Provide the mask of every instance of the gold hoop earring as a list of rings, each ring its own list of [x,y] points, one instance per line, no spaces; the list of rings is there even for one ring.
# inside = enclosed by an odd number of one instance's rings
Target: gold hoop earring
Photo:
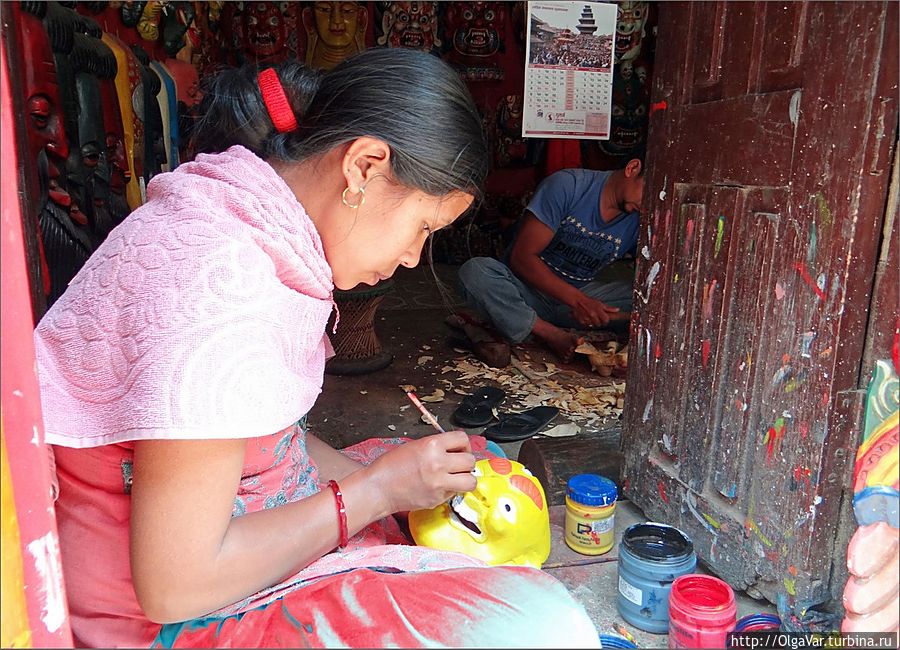
[[[362,185],[358,192],[360,196],[359,202],[355,204],[348,202],[347,198],[347,194],[350,190],[350,187],[348,185],[342,193],[341,198],[342,203],[346,206],[352,209],[357,209],[363,205],[365,201],[365,189]]]

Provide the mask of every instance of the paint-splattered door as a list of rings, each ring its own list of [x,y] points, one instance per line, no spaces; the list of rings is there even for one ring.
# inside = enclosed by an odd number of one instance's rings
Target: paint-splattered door
[[[660,3],[656,77],[648,157],[649,164],[636,286],[624,438],[626,493],[653,519],[673,523],[690,534],[702,559],[735,587],[751,589],[793,611],[828,598],[833,556],[840,563],[845,552],[833,546],[858,428],[860,368],[897,120],[897,3],[706,2]]]

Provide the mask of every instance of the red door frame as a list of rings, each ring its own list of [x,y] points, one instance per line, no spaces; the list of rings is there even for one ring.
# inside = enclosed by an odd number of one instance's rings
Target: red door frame
[[[61,565],[57,529],[51,491],[51,470],[48,449],[44,442],[39,390],[36,372],[33,338],[33,320],[19,197],[19,171],[5,43],[0,42],[0,140],[4,145],[0,150],[0,293],[3,302],[0,308],[0,357],[2,364],[0,375],[0,403],[2,407],[3,433],[8,454],[15,513],[3,512],[4,521],[10,517],[17,519],[24,576],[24,595],[33,647],[73,647]],[[23,594],[4,593],[2,598],[21,599]]]

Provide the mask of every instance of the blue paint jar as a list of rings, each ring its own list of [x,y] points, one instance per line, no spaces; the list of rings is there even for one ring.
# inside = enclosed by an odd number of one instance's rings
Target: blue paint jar
[[[765,630],[780,630],[781,626],[781,620],[778,615],[765,613],[759,613],[755,614],[750,614],[743,617],[737,621],[734,631],[735,633]]]
[[[619,635],[607,634],[599,634],[599,637],[601,648],[635,649],[639,648],[635,643]]]
[[[698,561],[691,541],[681,530],[664,524],[644,523],[630,526],[623,534],[619,549],[617,610],[625,620],[639,629],[658,634],[667,633],[669,625],[669,595],[672,583],[677,577],[694,572]]]

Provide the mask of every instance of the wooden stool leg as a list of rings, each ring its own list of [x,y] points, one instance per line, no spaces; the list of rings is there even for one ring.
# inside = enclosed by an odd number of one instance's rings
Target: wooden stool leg
[[[331,340],[336,355],[326,363],[325,373],[336,375],[354,375],[370,373],[387,367],[393,361],[393,355],[384,351],[375,331],[374,326],[377,309],[391,285],[380,286],[364,291],[352,291],[335,292],[335,300],[341,315],[337,330]]]

